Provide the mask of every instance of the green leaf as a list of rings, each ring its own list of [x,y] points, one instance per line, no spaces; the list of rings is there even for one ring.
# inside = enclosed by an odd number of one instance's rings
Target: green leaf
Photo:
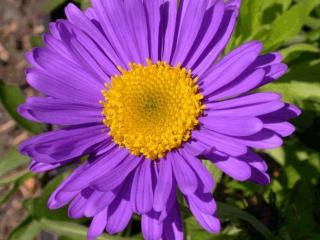
[[[28,163],[29,159],[26,157],[22,155],[14,148],[7,151],[7,153],[1,158],[0,163],[0,179],[6,174],[15,169],[19,166],[25,165]]]
[[[290,70],[281,80],[271,83],[259,89],[262,91],[270,91],[277,92],[281,93],[285,101],[296,104],[305,111],[309,110],[314,111],[320,111],[320,82],[318,76],[320,76],[320,61],[313,61],[311,62],[305,61],[301,63],[296,65],[292,65]],[[303,118],[303,115],[300,117]]]
[[[314,182],[318,179],[320,172],[320,153],[317,151],[309,148],[300,141],[294,138],[295,139],[288,139],[285,143],[282,148],[271,150],[264,151],[271,156],[274,160],[282,165],[280,175],[277,179],[285,189],[292,189],[296,182],[303,178],[308,183]]]
[[[238,23],[239,34],[242,39],[246,39],[253,34],[259,30],[262,23],[261,21],[263,12],[262,11],[263,1],[242,0],[242,4]]]
[[[310,13],[320,2],[319,0],[304,0],[296,4],[273,21],[271,25],[271,29],[270,34],[268,38],[265,42],[265,46],[266,50],[274,49],[280,44],[290,39],[299,33],[306,21]]]
[[[82,8],[83,10],[87,8],[91,5],[89,0],[76,0],[76,2],[81,6],[81,10]]]
[[[301,108],[305,110],[311,110],[318,109],[320,101],[320,83],[310,83],[304,82],[292,81],[290,82],[280,82],[272,84],[268,86],[263,87],[262,89],[269,91],[277,92],[282,94],[284,101],[296,104]]]
[[[87,238],[87,231],[88,231],[87,227],[83,226],[79,224],[68,222],[54,221],[46,219],[42,219],[41,222],[40,220],[42,229],[48,231],[48,232],[56,234],[60,236],[66,236],[70,238],[72,238],[76,240],[86,240]],[[103,240],[130,239],[128,238],[121,237],[115,236],[108,236],[104,234],[97,239],[99,240]]]
[[[1,177],[0,180],[0,185],[6,185],[12,183],[16,181],[22,176],[28,173],[30,171],[26,169],[19,171],[16,173],[10,174],[9,176]]]
[[[41,195],[39,197],[31,199],[27,199],[24,203],[24,207],[34,219],[40,220],[44,218],[55,220],[60,220],[65,221],[69,220],[67,213],[66,208],[62,208],[55,210],[50,210],[47,205],[48,200],[51,194],[58,186],[67,174],[61,174],[57,176],[46,185],[42,191]]]
[[[316,220],[314,216],[314,205],[316,198],[315,192],[315,188],[310,184],[305,181],[301,180],[296,183],[296,184],[291,194],[288,207],[285,210],[285,228],[287,228],[287,232],[291,234],[291,239],[310,239],[309,237],[316,233],[320,234],[319,226],[317,225]]]
[[[33,48],[38,47],[42,47],[44,45],[42,36],[40,35],[36,35],[38,36],[31,36],[30,39],[31,45]]]
[[[233,240],[237,238],[239,234],[239,230],[230,224],[226,227],[222,229],[222,231],[218,234],[212,234],[207,232],[198,224],[194,218],[195,217],[190,217],[186,219],[185,218],[184,224],[185,222],[185,229],[186,239],[189,240]]]
[[[213,177],[215,185],[215,189],[217,185],[220,181],[223,175],[222,171],[217,168],[211,161],[207,160],[203,160],[203,163],[208,171],[210,172]]]
[[[10,199],[11,196],[17,191],[21,184],[22,184],[29,178],[33,176],[33,174],[31,173],[26,173],[26,174],[22,176],[18,179],[15,181],[13,185],[9,186],[9,190],[5,193],[0,196],[0,206]]]
[[[28,217],[17,226],[9,235],[7,240],[34,240],[36,236],[40,233],[41,229],[41,226],[39,222],[33,220],[32,218]]]
[[[308,52],[316,53],[320,52],[320,51],[317,47],[310,44],[302,43],[298,44],[295,44],[288,47],[280,51],[283,57],[284,61],[285,62],[289,62],[298,57],[301,53]]]
[[[52,12],[54,10],[61,5],[67,1],[68,0],[47,0],[42,6],[43,11],[47,12],[48,13]]]
[[[17,109],[19,105],[25,102],[25,98],[19,87],[11,85],[7,85],[2,81],[0,79],[0,99],[3,105],[13,119],[22,127],[30,132],[35,134],[40,133],[44,131],[44,126],[38,123],[34,123],[27,120],[22,117],[17,113]]]
[[[245,221],[249,223],[261,234],[267,239],[275,239],[275,238],[268,228],[264,225],[257,219],[253,216],[242,210],[236,207],[223,203],[218,203],[217,213],[220,218],[225,219],[239,219]]]

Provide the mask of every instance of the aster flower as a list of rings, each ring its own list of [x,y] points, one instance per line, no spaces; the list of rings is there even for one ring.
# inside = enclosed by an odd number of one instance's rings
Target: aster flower
[[[21,153],[31,158],[30,169],[35,172],[43,172],[74,162],[79,163],[78,167],[56,190],[49,199],[49,208],[54,209],[69,204],[69,216],[73,218],[88,217],[93,218],[88,233],[88,239],[95,239],[105,230],[112,235],[123,231],[134,213],[141,215],[142,232],[145,239],[183,239],[183,230],[176,193],[181,192],[194,217],[205,230],[215,233],[220,231],[220,223],[215,214],[216,205],[212,195],[214,180],[201,161],[209,161],[235,180],[242,181],[249,180],[259,184],[268,184],[270,179],[267,173],[267,164],[252,150],[280,147],[283,138],[293,133],[294,127],[287,121],[299,115],[300,111],[295,106],[281,102],[281,96],[275,93],[259,93],[254,90],[282,76],[288,70],[278,53],[261,54],[262,44],[256,41],[249,42],[235,49],[224,57],[220,57],[234,29],[240,5],[240,0],[230,0],[226,3],[222,0],[181,0],[179,6],[176,0],[92,0],[92,7],[83,12],[71,3],[65,9],[67,20],[60,20],[50,24],[50,32],[44,35],[45,47],[34,49],[26,55],[31,67],[26,71],[28,84],[46,96],[30,98],[18,108],[21,115],[30,120],[61,126],[57,130],[33,137],[20,145]],[[82,156],[88,156],[88,160],[80,164]]]

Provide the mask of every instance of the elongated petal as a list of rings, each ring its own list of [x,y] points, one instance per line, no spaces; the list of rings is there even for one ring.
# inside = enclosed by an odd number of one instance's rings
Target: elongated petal
[[[245,181],[249,179],[251,175],[251,169],[249,165],[245,162],[233,157],[230,157],[226,160],[220,161],[216,161],[216,158],[212,155],[207,155],[206,157],[210,160],[220,169],[228,175],[236,180],[241,181]]]
[[[284,107],[286,105],[282,102],[278,101],[274,101],[270,102],[258,104],[248,105],[236,108],[228,109],[213,111],[208,112],[209,117],[210,116],[232,116],[236,117],[249,116],[260,116],[265,114],[274,112]]]
[[[95,36],[95,43],[98,45],[103,45],[103,48],[100,48],[111,61],[109,62],[114,63],[118,63],[119,65],[120,60],[117,53],[115,51],[110,44],[107,39],[100,30],[95,24],[97,24],[97,21],[92,21],[84,14],[73,4],[68,4],[68,5],[65,10],[66,14],[67,17],[70,22],[76,25],[80,29],[86,33],[90,35],[90,34]],[[113,72],[107,72],[110,74]],[[94,12],[93,8],[92,11]],[[108,63],[109,61],[105,62]]]
[[[163,229],[163,239],[169,240],[171,239],[180,240],[184,240],[183,227],[179,210],[179,206],[177,202],[175,200],[174,206],[173,206],[169,216],[165,219]]]
[[[237,78],[249,65],[253,63],[258,56],[262,49],[262,44],[255,42],[251,43],[253,44],[249,45],[241,51],[237,52],[239,51],[233,50],[237,53],[230,53],[231,57],[226,60],[222,60],[219,64],[217,64],[211,74],[203,77],[204,84],[204,90],[203,94],[206,96],[211,94],[218,89],[224,86]]]
[[[154,200],[153,194],[153,190],[151,174],[151,161],[149,160],[145,160],[141,165],[139,171],[139,177],[135,197],[136,195],[136,208],[137,212],[142,214],[145,213],[149,212],[152,208],[153,204],[153,198]]]
[[[194,138],[198,140],[198,141],[202,141],[209,144],[211,147],[212,145],[211,149],[214,148],[222,152],[224,152],[231,155],[232,156],[239,156],[244,154],[248,151],[246,145],[236,141],[234,138],[219,134],[212,131],[206,130],[202,129],[204,130],[199,131],[195,131],[192,133]]]
[[[146,61],[146,59],[150,57],[149,53],[148,44],[148,38],[147,23],[147,19],[146,15],[142,1],[130,0],[124,0],[125,10],[128,21],[128,25],[131,26],[131,31],[135,41],[136,45],[136,49],[138,49],[138,51],[140,58],[140,62],[142,63]]]
[[[141,157],[130,156],[124,160],[120,165],[115,168],[110,172],[102,176],[98,179],[89,184],[91,185],[90,186],[100,191],[109,191],[121,184],[122,181],[138,166],[141,162]]]
[[[194,203],[190,201],[188,201],[189,206],[192,213],[195,217],[199,224],[207,231],[212,233],[216,233],[220,231],[221,225],[219,219],[218,219],[214,216],[210,214],[206,214],[200,211]]]
[[[87,104],[75,103],[71,103],[64,100],[56,99],[52,98],[36,97],[31,97],[27,99],[26,104],[20,105],[18,111],[21,115],[30,120],[35,121],[53,124],[64,125],[71,125],[91,123],[101,123],[103,118],[101,114],[101,107],[94,106]]]
[[[240,4],[240,0],[231,0],[226,4],[224,15],[219,29],[214,38],[210,43],[205,50],[201,55],[204,58],[200,60],[198,64],[196,63],[193,70],[196,74],[200,76],[207,70],[211,63],[215,61],[221,53],[221,52],[225,47],[229,40],[233,31],[239,11]]]
[[[162,234],[163,228],[163,223],[159,221],[159,214],[153,211],[148,212],[150,213],[144,214],[142,216],[141,223],[142,233],[145,239],[156,240],[160,239]]]
[[[47,163],[57,163],[72,159],[83,155],[89,152],[94,145],[99,143],[105,140],[106,138],[102,131],[104,127],[103,125],[87,125],[86,127],[82,126],[66,128],[64,129],[42,134],[38,136],[31,138],[20,145],[20,151],[24,154],[32,158],[37,161]]]
[[[130,202],[130,192],[131,188],[127,184],[123,184],[121,188],[122,188],[120,192],[118,193],[117,197],[108,208],[107,223],[106,228],[107,232],[111,234],[115,234],[120,232],[123,231],[128,224],[130,220],[133,213]],[[132,180],[132,176],[134,175],[132,175],[128,177],[128,183]]]
[[[207,116],[209,117],[204,117],[200,120],[204,127],[208,128],[209,129],[226,135],[235,136],[248,136],[256,133],[262,130],[263,126],[264,126],[261,120],[257,118],[251,117],[233,117],[211,116]]]
[[[282,122],[280,123],[274,123],[264,124],[264,127],[268,129],[273,131],[283,137],[286,137],[291,135],[295,130],[295,128],[291,123],[287,122]]]
[[[199,1],[185,1],[186,8],[185,13],[182,17],[181,22],[180,30],[178,36],[177,43],[175,51],[172,62],[172,65],[175,65],[179,63],[183,62],[191,48],[197,36],[197,34],[200,29],[207,5],[207,0],[201,0]]]
[[[160,14],[162,2],[161,0],[145,0],[144,3],[147,13],[146,13],[148,20],[148,26],[149,32],[148,36],[149,38],[149,42],[150,58],[153,62],[157,62],[159,58],[159,46],[160,40],[159,36],[160,32],[160,28],[161,14]]]
[[[201,62],[202,59],[206,57],[203,53],[210,45],[218,31],[219,27],[224,15],[225,9],[224,0],[218,0],[216,1],[209,1],[209,4],[205,13],[201,27],[190,51],[187,58],[185,59],[184,63],[187,67],[191,69],[197,62]]]
[[[200,180],[201,180],[204,187],[203,191],[204,190],[206,192],[210,192],[212,191],[214,187],[214,183],[213,179],[211,175],[202,163],[201,160],[193,156],[185,149],[179,151],[186,161],[193,169],[197,175]]]
[[[274,93],[269,93],[265,92],[263,93],[256,93],[250,94],[232,99],[225,100],[221,101],[208,103],[206,104],[206,108],[212,110],[220,110],[234,108],[256,105],[269,102],[277,101],[281,99],[281,95]]]
[[[198,185],[197,178],[194,172],[191,168],[180,155],[176,152],[171,152],[167,154],[168,160],[171,160],[170,161],[172,165],[174,175],[180,190],[185,194],[187,195],[195,192],[197,188]]]
[[[187,196],[189,202],[192,202],[193,205],[197,207],[200,211],[206,214],[214,214],[216,210],[216,204],[211,193],[202,193],[201,191],[197,191],[195,194]]]
[[[113,150],[101,155],[95,159],[95,161],[87,165],[83,171],[83,172],[84,173],[79,176],[71,183],[66,186],[67,191],[73,191],[81,189],[88,185],[92,182],[100,178],[107,173],[112,171],[115,168],[128,157],[128,151],[121,149],[113,149]]]
[[[94,217],[90,225],[87,236],[88,240],[94,240],[100,236],[103,232],[107,223],[107,209],[104,209],[96,215]]]
[[[161,159],[160,164],[159,174],[154,194],[154,200],[153,207],[156,211],[160,212],[166,205],[172,188],[173,187],[173,183],[172,174],[173,176],[172,168],[170,160],[166,159]]]
[[[210,97],[208,97],[208,101],[212,101],[220,99],[234,97],[243,94],[252,90],[256,88],[261,84],[264,79],[265,75],[265,71],[262,69],[257,69],[252,72],[248,73],[244,73],[237,78],[233,81],[223,87],[212,93]]]

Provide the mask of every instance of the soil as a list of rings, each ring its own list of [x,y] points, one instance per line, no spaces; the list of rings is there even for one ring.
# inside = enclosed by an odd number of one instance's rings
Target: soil
[[[24,58],[24,54],[32,48],[33,37],[40,36],[45,29],[44,24],[44,13],[40,10],[46,0],[0,0],[0,79],[7,84],[12,84],[20,86],[24,91],[31,92],[26,83],[24,73],[24,69],[28,66]],[[12,229],[24,218],[25,214],[22,208],[22,202],[25,197],[30,197],[33,191],[29,191],[33,186],[32,180],[26,182],[12,198],[4,205],[0,209],[0,240],[4,240]],[[2,157],[8,149],[16,146],[22,141],[28,137],[28,134],[19,127],[15,123],[6,112],[0,103],[0,162]],[[5,186],[0,186],[0,197],[7,190]]]

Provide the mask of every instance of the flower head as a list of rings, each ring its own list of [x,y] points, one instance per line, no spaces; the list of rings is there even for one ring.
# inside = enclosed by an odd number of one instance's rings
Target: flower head
[[[57,130],[34,137],[21,144],[21,152],[31,158],[31,171],[38,172],[50,170],[74,162],[80,166],[58,187],[49,200],[49,207],[53,209],[69,204],[69,214],[71,218],[93,217],[88,233],[88,239],[95,239],[105,230],[112,235],[124,229],[134,213],[142,216],[142,231],[145,239],[183,239],[183,231],[176,194],[180,191],[194,216],[204,229],[212,233],[220,231],[220,223],[215,214],[216,206],[212,193],[214,186],[213,179],[201,161],[209,161],[235,180],[244,181],[248,180],[261,184],[270,183],[266,163],[252,150],[280,147],[283,138],[293,133],[294,127],[287,121],[301,114],[295,106],[281,102],[279,94],[253,92],[258,88],[281,77],[288,70],[278,53],[261,54],[262,44],[256,41],[246,43],[219,59],[234,28],[240,5],[240,0],[230,0],[226,3],[222,0],[181,0],[179,6],[176,0],[92,0],[92,7],[83,12],[71,4],[66,7],[67,20],[60,20],[50,24],[50,32],[44,36],[45,47],[34,49],[26,55],[31,67],[26,71],[29,84],[46,96],[29,98],[26,103],[19,107],[19,112],[27,119],[62,126]],[[88,160],[80,164],[80,158],[88,155]]]

